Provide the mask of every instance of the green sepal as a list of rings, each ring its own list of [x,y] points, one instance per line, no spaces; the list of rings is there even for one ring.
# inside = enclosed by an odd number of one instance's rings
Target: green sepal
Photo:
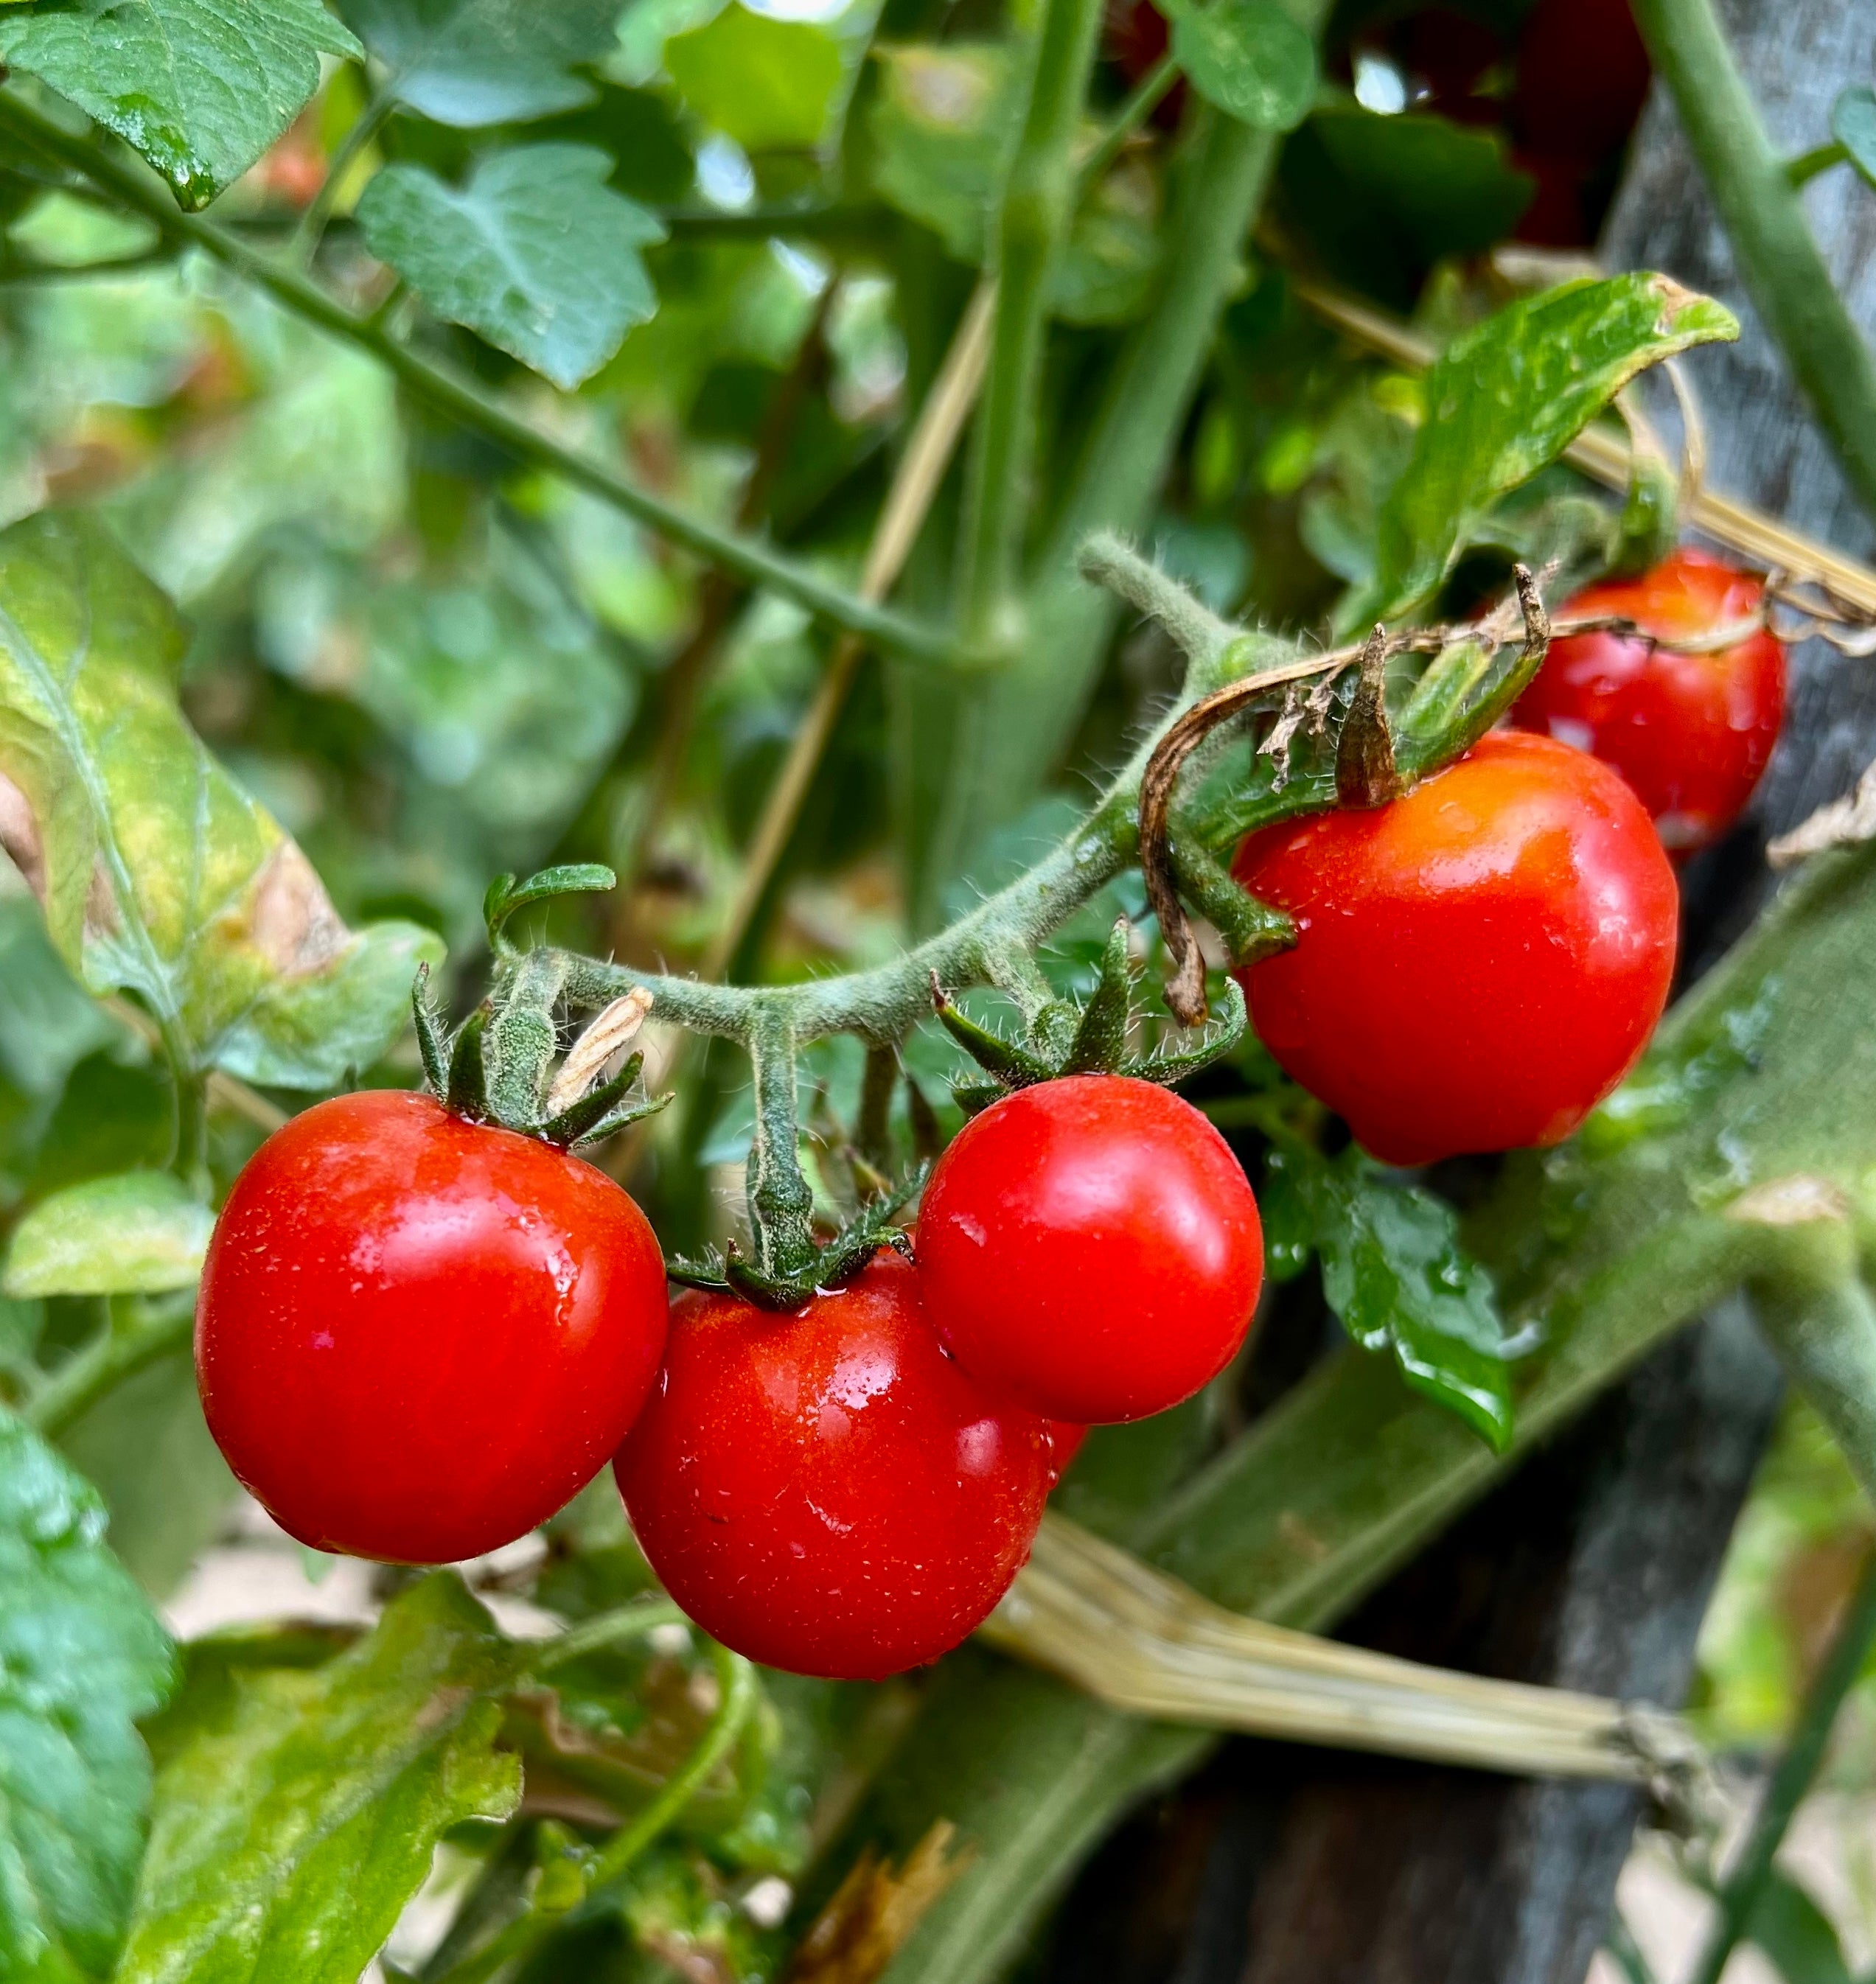
[[[991,1076],[1008,1090],[1028,1086],[1050,1078],[1056,1071],[1052,1064],[1035,1053],[972,1020],[955,1007],[938,985],[935,975],[932,987],[934,1007],[939,1020],[955,1041]]]
[[[708,1249],[701,1261],[677,1258],[667,1262],[667,1276],[683,1285],[713,1292],[733,1294],[757,1307],[775,1312],[792,1312],[803,1308],[817,1295],[842,1287],[857,1277],[881,1248],[890,1248],[910,1258],[912,1244],[904,1230],[892,1223],[895,1216],[921,1188],[930,1166],[921,1163],[884,1196],[871,1203],[801,1270],[793,1275],[770,1275],[744,1258],[733,1242],[726,1250]]]
[[[593,1126],[602,1121],[621,1102],[643,1069],[644,1055],[636,1051],[627,1061],[616,1077],[599,1085],[540,1125],[539,1134],[545,1141],[566,1148],[590,1137]]]
[[[451,1053],[444,1101],[446,1107],[454,1114],[471,1121],[485,1121],[488,1113],[483,1043],[492,1011],[490,1003],[485,1000],[469,1017],[456,1034]]]
[[[428,1000],[429,964],[424,961],[418,965],[412,987],[411,999],[414,1024],[426,1085],[439,1101],[445,1098],[448,1087],[449,1047],[445,1031]]]
[[[1294,922],[1287,914],[1245,891],[1208,850],[1193,842],[1177,842],[1168,847],[1180,894],[1216,928],[1224,941],[1234,966],[1242,967],[1294,946],[1297,937]]]
[[[1010,1094],[1012,1091],[998,1084],[981,1082],[953,1083],[951,1091],[954,1104],[968,1117],[975,1116]]]
[[[1226,980],[1224,1014],[1206,1028],[1195,1047],[1173,1052],[1160,1052],[1123,1061],[1119,1071],[1123,1075],[1172,1088],[1236,1052],[1249,1029],[1247,1009],[1242,987],[1234,978]]]
[[[554,1013],[565,986],[567,965],[562,954],[537,949],[523,954],[496,1003],[483,1041],[484,1093],[487,1113],[498,1124],[524,1134],[537,1134],[541,1124],[551,1065],[559,1042]]]
[[[616,886],[616,875],[612,869],[602,864],[581,863],[557,866],[540,871],[523,883],[510,873],[498,876],[490,885],[484,900],[485,922],[492,950],[502,951],[500,934],[503,925],[515,912],[532,904],[568,893],[609,891]]]
[[[1076,1032],[1058,1072],[1065,1074],[1116,1072],[1124,1057],[1131,1011],[1133,975],[1129,950],[1129,925],[1125,917],[1116,920],[1107,939],[1096,987],[1081,1014]]]

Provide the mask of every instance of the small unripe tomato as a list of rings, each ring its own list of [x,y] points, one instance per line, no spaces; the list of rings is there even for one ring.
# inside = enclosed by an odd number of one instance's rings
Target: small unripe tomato
[[[1513,721],[1587,750],[1621,772],[1653,818],[1665,846],[1676,854],[1705,846],[1722,836],[1745,807],[1766,766],[1782,726],[1787,669],[1783,643],[1761,625],[1735,643],[1711,652],[1689,653],[1610,632],[1556,638],[1542,667],[1515,707]],[[1597,585],[1572,599],[1558,617],[1623,616],[1664,642],[1696,638],[1756,618],[1763,609],[1764,586],[1760,579],[1699,551],[1679,550],[1640,578]]]
[[[1262,829],[1240,848],[1233,871],[1247,890],[1293,916],[1297,943],[1240,974],[1258,1036],[1291,1077],[1343,1116],[1366,1150],[1395,1165],[1561,1141],[1625,1075],[1645,1046],[1670,990],[1676,943],[1677,891],[1672,870],[1642,806],[1617,774],[1590,756],[1545,736],[1501,731],[1391,804],[1371,810],[1338,810]]]
[[[501,1547],[552,1515],[603,1466],[646,1400],[663,1353],[667,1311],[663,1256],[649,1225],[629,1195],[592,1166],[542,1141],[461,1119],[421,1094],[366,1091],[315,1105],[268,1138],[238,1178],[213,1235],[200,1285],[194,1342],[197,1375],[208,1426],[237,1476],[290,1533],[314,1548],[412,1564],[455,1561]]]
[[[674,1304],[666,1365],[652,1400],[617,1455],[616,1475],[636,1536],[666,1590],[698,1624],[727,1646],[770,1667],[827,1678],[877,1679],[930,1661],[959,1643],[992,1610],[1028,1557],[1055,1472],[1051,1429],[1040,1419],[982,1391],[941,1350],[921,1310],[914,1269],[897,1255],[882,1252],[855,1281],[787,1315],[765,1312],[731,1295],[690,1292]]]
[[[1041,1083],[1005,1096],[970,1121],[939,1160],[921,1202],[915,1248],[926,1309],[946,1347],[980,1383],[1052,1419],[1086,1423],[1124,1422],[1160,1412],[1190,1396],[1223,1369],[1245,1339],[1263,1273],[1261,1227],[1252,1189],[1227,1144],[1201,1113],[1160,1086],[1117,1076],[1086,1074]]]

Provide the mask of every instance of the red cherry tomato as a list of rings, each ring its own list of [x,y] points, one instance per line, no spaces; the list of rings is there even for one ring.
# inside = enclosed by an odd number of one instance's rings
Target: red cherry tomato
[[[1169,20],[1150,0],[1108,0],[1103,20],[1104,50],[1131,88],[1140,83],[1166,54],[1171,39]],[[1186,85],[1183,79],[1175,82],[1154,107],[1151,121],[1163,130],[1176,129],[1184,106]]]
[[[1055,1473],[1050,1429],[1039,1418],[985,1394],[941,1351],[921,1311],[914,1269],[896,1255],[882,1253],[854,1283],[782,1315],[724,1295],[686,1295],[674,1305],[666,1366],[652,1401],[618,1453],[615,1471],[637,1539],[668,1592],[706,1631],[750,1658],[787,1671],[831,1678],[878,1678],[931,1661],[961,1641],[992,1609],[1027,1558]]]
[[[1166,1090],[1145,1081],[1090,1074],[1019,1089],[972,1120],[941,1158],[922,1200],[915,1247],[926,1309],[947,1347],[979,1382],[1051,1418],[1087,1424],[1136,1419],[1163,1410],[1196,1392],[1227,1365],[1246,1336],[1262,1280],[1262,1235],[1254,1195],[1223,1139],[1200,1112]]]
[[[1633,21],[1628,0],[1537,0],[1521,32],[1514,113],[1522,140],[1532,151],[1594,163],[1605,158],[1626,142],[1646,101],[1652,72],[1647,52]]]
[[[1762,628],[1717,652],[1686,653],[1609,632],[1559,638],[1514,712],[1514,721],[1587,750],[1621,772],[1653,818],[1665,846],[1678,853],[1707,845],[1723,835],[1747,804],[1768,760],[1783,722],[1787,679],[1786,651],[1775,635]],[[1563,608],[1562,615],[1626,617],[1664,642],[1701,636],[1757,616],[1764,601],[1761,581],[1701,551],[1679,551],[1639,579],[1597,585]]]
[[[1233,870],[1245,887],[1297,920],[1298,943],[1241,974],[1259,1037],[1291,1076],[1346,1118],[1359,1142],[1384,1161],[1408,1166],[1453,1155],[1559,1141],[1622,1077],[1640,1054],[1668,995],[1676,943],[1677,892],[1672,871],[1642,806],[1617,775],[1592,758],[1546,737],[1507,731],[1484,737],[1470,753],[1382,809],[1336,811],[1262,830],[1240,848]]]
[[[602,1467],[643,1404],[659,1366],[667,1319],[664,1266],[655,1235],[633,1200],[593,1167],[535,1139],[464,1121],[421,1094],[368,1091],[317,1104],[267,1140],[237,1180],[214,1232],[200,1286],[195,1339],[198,1378],[208,1425],[235,1473],[290,1533],[314,1547],[398,1562],[435,1563],[475,1556],[510,1542],[552,1514]]]

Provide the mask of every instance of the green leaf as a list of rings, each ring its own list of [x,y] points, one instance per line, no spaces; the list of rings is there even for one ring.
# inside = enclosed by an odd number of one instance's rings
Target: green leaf
[[[1313,1247],[1321,1259],[1325,1299],[1356,1344],[1371,1352],[1391,1349],[1408,1383],[1454,1412],[1501,1453],[1510,1443],[1512,1417],[1505,1340],[1491,1275],[1459,1244],[1455,1214],[1443,1200],[1391,1178],[1353,1145],[1331,1162],[1301,1147],[1274,1151],[1267,1172],[1264,1202],[1272,1276],[1286,1280],[1300,1270]]]
[[[1176,60],[1200,96],[1253,128],[1281,132],[1294,129],[1308,112],[1317,91],[1317,63],[1314,39],[1273,0],[1213,0],[1207,6],[1181,7],[1176,12],[1170,45]]]
[[[1830,119],[1832,136],[1844,148],[1854,169],[1871,186],[1876,188],[1876,92],[1867,86],[1856,85],[1841,90],[1834,102]]]
[[[437,939],[413,925],[384,923],[354,933],[341,922],[307,859],[264,811],[243,793],[186,727],[176,700],[183,630],[169,602],[90,519],[46,512],[0,531],[0,840],[39,894],[55,947],[94,991],[133,991],[156,1016],[174,1051],[197,1067],[214,1064],[251,1081],[306,1089],[331,1086],[379,1058],[403,1027],[417,962],[441,960]]]
[[[320,55],[362,55],[359,44],[317,0],[86,0],[80,5],[41,4],[0,14],[0,62],[35,75],[128,142],[172,185],[184,208],[201,208],[255,162],[290,123],[320,82]]]
[[[418,166],[393,165],[371,180],[357,213],[371,251],[397,270],[437,314],[469,328],[567,390],[579,384],[616,353],[628,328],[653,316],[657,301],[639,250],[665,237],[661,221],[606,184],[612,162],[602,151],[582,146],[552,144],[514,149],[485,159],[460,192]]]
[[[163,1705],[175,1677],[171,1644],[147,1601],[104,1546],[105,1513],[97,1493],[28,1427],[0,1412],[0,1973],[14,1984],[73,1984],[107,1972],[124,1931],[149,1809],[151,1771],[135,1721]]]
[[[843,77],[839,45],[823,28],[810,22],[782,20],[753,12],[737,0],[703,25],[672,37],[665,45],[664,65],[686,102],[707,122],[750,151],[812,148],[821,140]]]
[[[223,1713],[208,1717],[166,1760],[157,1778],[152,1835],[117,1984],[250,1984],[276,1978],[302,1984],[354,1984],[428,1872],[436,1842],[448,1828],[470,1818],[505,1818],[519,1799],[516,1760],[494,1749],[503,1692],[515,1674],[513,1653],[454,1573],[428,1577],[393,1602],[367,1640],[312,1672],[276,1670],[234,1674]]]
[[[32,1210],[14,1230],[0,1289],[14,1297],[163,1292],[189,1286],[198,1279],[215,1215],[168,1172],[138,1171],[92,1179],[53,1195]]]
[[[341,10],[389,72],[385,86],[398,100],[437,122],[461,129],[525,121],[586,105],[596,94],[590,84],[569,72],[576,65],[596,62],[614,46],[620,0],[559,0],[544,6],[536,0],[341,0]]]
[[[1384,503],[1378,527],[1376,572],[1368,588],[1346,602],[1337,617],[1344,628],[1397,618],[1425,602],[1443,582],[1458,551],[1492,504],[1549,463],[1627,382],[1647,367],[1700,343],[1737,336],[1737,322],[1720,304],[1686,291],[1664,276],[1639,272],[1602,281],[1578,281],[1509,305],[1453,343],[1425,377],[1425,415],[1407,468]]]
[[[1853,1978],[1835,1928],[1806,1892],[1775,1868],[1769,1873],[1747,1925],[1746,1936],[1770,1959],[1787,1984],[1853,1984]]]

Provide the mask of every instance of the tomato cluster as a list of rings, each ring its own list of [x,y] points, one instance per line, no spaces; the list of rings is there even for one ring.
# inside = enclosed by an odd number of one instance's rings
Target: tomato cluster
[[[1089,1425],[1137,1419],[1186,1399],[1227,1367],[1246,1340],[1264,1274],[1259,1210],[1240,1166],[1203,1114],[1152,1081],[1030,1057],[944,1152],[926,1188],[909,1258],[882,1248],[847,1285],[777,1311],[727,1292],[686,1292],[668,1309],[664,1258],[639,1209],[605,1175],[548,1141],[463,1117],[426,1095],[368,1091],[317,1105],[270,1138],[238,1180],[216,1228],[202,1281],[196,1356],[207,1422],[237,1475],[287,1530],[310,1545],[396,1561],[448,1562],[495,1549],[548,1518],[613,1456],[618,1486],[649,1562],[687,1613],[727,1645],[774,1666],[826,1676],[875,1677],[935,1658],[980,1624],[1026,1560],[1049,1493]],[[1299,818],[1253,834],[1237,852],[1239,880],[1293,920],[1295,943],[1240,974],[1264,1045],[1376,1155],[1395,1164],[1558,1141],[1633,1064],[1666,1000],[1674,959],[1677,889],[1663,845],[1716,833],[1743,802],[1777,729],[1784,657],[1758,626],[1755,582],[1685,554],[1635,585],[1588,594],[1570,610],[1623,615],[1645,630],[1563,641],[1519,709],[1519,720],[1386,805]],[[1124,932],[1109,947],[1124,985]]]

